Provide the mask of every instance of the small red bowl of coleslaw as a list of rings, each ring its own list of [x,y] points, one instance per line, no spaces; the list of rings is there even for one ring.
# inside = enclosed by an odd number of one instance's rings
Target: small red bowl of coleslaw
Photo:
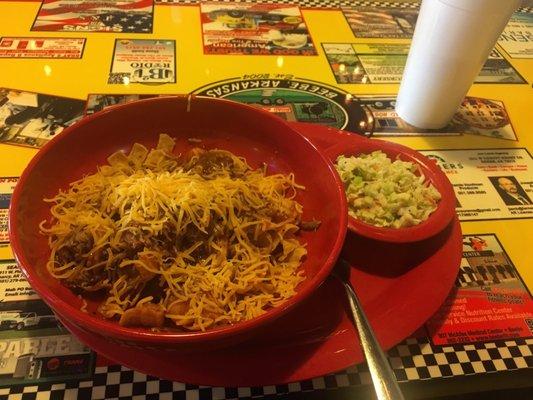
[[[405,146],[381,140],[369,139],[353,136],[346,136],[342,141],[327,149],[326,153],[333,162],[344,184],[349,210],[348,228],[353,233],[381,241],[403,243],[420,241],[431,237],[442,231],[454,218],[456,201],[452,185],[444,173],[433,160],[416,151]]]

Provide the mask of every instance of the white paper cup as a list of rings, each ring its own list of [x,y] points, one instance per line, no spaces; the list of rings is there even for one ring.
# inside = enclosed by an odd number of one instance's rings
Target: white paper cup
[[[396,111],[400,117],[410,124],[420,128],[435,129],[444,127],[450,121],[483,65],[512,14],[520,4],[522,0],[423,0],[396,102]]]

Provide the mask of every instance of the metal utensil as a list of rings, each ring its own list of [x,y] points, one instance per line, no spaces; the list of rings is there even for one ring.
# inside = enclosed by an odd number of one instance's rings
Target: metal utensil
[[[350,270],[350,265],[344,260],[340,258],[332,273],[343,285],[347,294],[353,319],[357,329],[361,344],[369,369],[378,400],[403,400],[404,398],[396,379],[387,359],[378,342],[356,294],[349,280]]]

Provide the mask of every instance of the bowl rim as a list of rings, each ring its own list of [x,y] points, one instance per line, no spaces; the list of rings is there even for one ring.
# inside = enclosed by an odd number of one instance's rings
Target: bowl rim
[[[201,97],[186,95],[176,95],[144,99],[113,106],[94,114],[85,117],[65,129],[43,146],[30,161],[22,173],[13,192],[8,213],[8,230],[10,243],[16,262],[31,286],[49,306],[74,323],[92,331],[121,340],[147,344],[166,345],[188,344],[213,341],[231,337],[248,332],[285,314],[307,298],[329,275],[340,253],[347,230],[348,214],[344,188],[332,162],[308,139],[293,128],[284,120],[272,114],[252,106],[224,99]],[[151,332],[148,328],[122,327],[115,321],[107,320],[90,315],[63,300],[49,289],[45,282],[39,278],[38,274],[26,257],[18,232],[17,214],[24,185],[34,171],[41,160],[49,154],[57,142],[76,132],[79,127],[89,124],[94,120],[104,118],[115,111],[148,103],[174,101],[184,102],[187,109],[194,102],[200,103],[205,101],[225,104],[273,120],[289,134],[297,136],[319,156],[335,184],[338,201],[341,212],[339,216],[338,231],[333,240],[332,250],[323,265],[305,287],[280,305],[255,318],[230,325],[204,331],[185,332],[179,331]]]
[[[326,154],[334,164],[339,155],[352,155],[368,154],[374,151],[381,150],[390,158],[389,153],[406,156],[410,162],[417,162],[425,176],[435,187],[441,195],[437,208],[426,220],[417,225],[403,228],[378,227],[357,219],[348,213],[348,228],[350,232],[376,240],[394,243],[410,243],[425,240],[439,233],[449,225],[455,215],[455,193],[452,185],[445,174],[434,161],[415,150],[400,144],[383,140],[357,137],[356,140],[346,140],[333,145],[325,150]],[[358,149],[359,145],[363,149]]]

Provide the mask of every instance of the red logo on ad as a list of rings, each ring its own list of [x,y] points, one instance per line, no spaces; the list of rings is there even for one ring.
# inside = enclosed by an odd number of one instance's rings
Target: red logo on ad
[[[47,363],[47,368],[52,371],[58,369],[60,365],[60,360],[57,358],[51,358]]]

